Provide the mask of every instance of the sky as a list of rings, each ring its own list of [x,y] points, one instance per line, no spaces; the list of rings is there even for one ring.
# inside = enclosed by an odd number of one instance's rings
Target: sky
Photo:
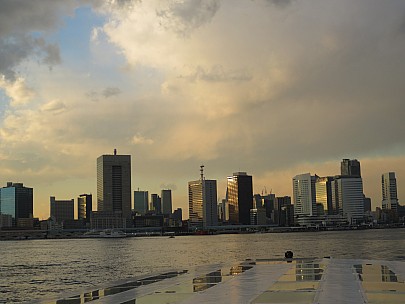
[[[96,202],[96,160],[99,155],[114,153],[132,155],[132,188],[158,193],[165,188],[172,189],[174,208],[182,207],[184,218],[188,217],[187,182],[199,178],[200,165],[205,164],[205,178],[218,180],[218,199],[225,198],[226,178],[234,172],[244,171],[253,176],[254,193],[271,192],[279,196],[292,195],[292,176],[308,172],[322,176],[339,174],[342,158],[359,159],[361,166],[365,194],[372,198],[372,207],[381,206],[381,173],[396,171],[400,204],[405,201],[405,1],[401,0],[312,0],[132,0],[62,0],[0,0],[0,186],[8,181],[21,182],[34,189],[34,216],[45,219],[49,216],[49,197],[72,199],[83,193],[93,193]]]

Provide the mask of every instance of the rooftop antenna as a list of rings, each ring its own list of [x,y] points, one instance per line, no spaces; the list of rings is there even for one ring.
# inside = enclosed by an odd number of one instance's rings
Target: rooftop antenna
[[[117,149],[114,149],[114,155],[117,155]]]
[[[204,165],[201,165],[200,168],[200,172],[201,180],[205,179],[204,178]]]

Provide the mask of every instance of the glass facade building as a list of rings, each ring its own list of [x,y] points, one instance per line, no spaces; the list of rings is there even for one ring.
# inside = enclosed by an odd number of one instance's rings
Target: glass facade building
[[[252,177],[245,172],[237,172],[227,178],[227,197],[229,212],[229,223],[233,224],[250,225],[250,209],[253,209],[253,190]]]
[[[8,182],[6,187],[0,188],[0,213],[10,215],[12,216],[12,225],[16,226],[18,219],[27,218],[33,218],[33,188],[24,187],[22,183],[16,183]]]
[[[149,197],[148,191],[145,191],[138,190],[134,191],[134,207],[135,211],[142,215],[145,215],[149,209]]]
[[[92,210],[92,195],[90,194],[82,194],[78,197],[77,201],[78,213],[78,219],[83,219],[87,221],[87,222],[90,221],[90,218]]]

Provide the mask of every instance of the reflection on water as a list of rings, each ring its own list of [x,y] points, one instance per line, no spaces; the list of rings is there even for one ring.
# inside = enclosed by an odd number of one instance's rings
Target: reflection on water
[[[159,273],[174,269],[187,269],[194,266],[206,264],[237,262],[248,258],[283,258],[286,250],[294,251],[294,257],[318,257],[329,256],[341,258],[386,259],[390,260],[405,259],[405,229],[392,229],[388,230],[378,230],[265,234],[254,234],[177,237],[173,239],[157,237],[147,238],[46,240],[6,241],[1,243],[0,278],[0,303],[21,302],[36,298],[53,297],[62,292],[74,291],[80,288],[91,290],[95,286],[100,286],[110,282],[150,273]],[[314,278],[322,273],[313,273]],[[304,277],[311,274],[301,273]]]

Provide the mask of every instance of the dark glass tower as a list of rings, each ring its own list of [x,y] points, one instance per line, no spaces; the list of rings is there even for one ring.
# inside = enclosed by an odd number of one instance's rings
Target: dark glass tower
[[[357,177],[361,177],[361,175],[360,162],[356,159],[352,160],[348,159],[343,159],[341,163],[341,175],[344,176]]]
[[[24,187],[22,183],[16,183],[8,182],[6,187],[0,188],[0,213],[4,214],[8,214],[12,216],[12,225],[16,227],[18,219],[23,218],[33,218],[33,188]]]

